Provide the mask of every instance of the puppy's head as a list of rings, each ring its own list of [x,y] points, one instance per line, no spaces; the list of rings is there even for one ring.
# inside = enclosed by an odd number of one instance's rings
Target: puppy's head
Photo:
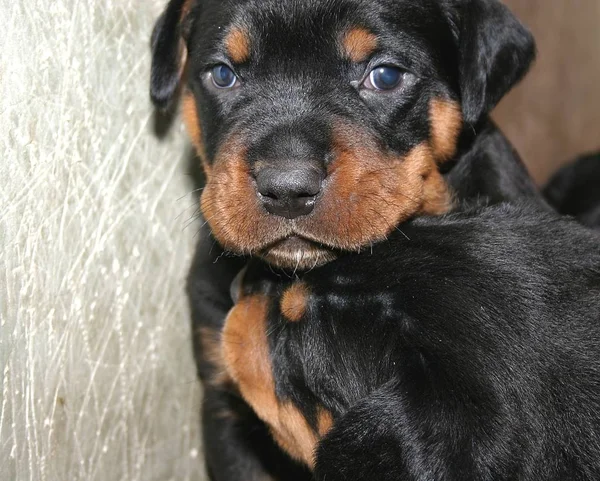
[[[201,208],[216,238],[229,251],[259,255],[279,266],[305,268],[331,260],[339,250],[358,250],[385,237],[400,222],[414,215],[443,213],[450,208],[450,195],[437,166],[455,155],[458,136],[465,125],[476,124],[525,73],[535,53],[532,37],[507,9],[496,0],[171,0],[154,29],[151,96],[157,107],[166,107],[182,92],[184,121],[206,172],[207,184],[201,197]]]

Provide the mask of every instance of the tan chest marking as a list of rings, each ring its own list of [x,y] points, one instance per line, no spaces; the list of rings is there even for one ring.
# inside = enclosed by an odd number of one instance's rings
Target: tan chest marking
[[[292,322],[298,322],[304,315],[306,311],[308,301],[309,293],[307,286],[301,282],[296,282],[289,287],[283,294],[280,304],[281,311],[286,319]]]
[[[242,298],[230,312],[226,320],[222,338],[223,356],[227,371],[237,385],[243,397],[254,410],[259,418],[269,426],[275,440],[292,457],[310,467],[314,467],[314,452],[320,437],[328,431],[332,424],[331,415],[323,410],[319,413],[319,432],[315,432],[308,423],[302,413],[290,402],[279,400],[276,395],[271,361],[266,333],[267,325],[268,299],[262,295]]]

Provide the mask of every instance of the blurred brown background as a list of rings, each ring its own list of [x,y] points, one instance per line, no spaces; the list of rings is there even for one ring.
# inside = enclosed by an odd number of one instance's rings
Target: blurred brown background
[[[563,163],[586,151],[600,150],[600,0],[505,0],[505,2],[534,33],[538,46],[538,58],[532,70],[523,82],[500,104],[495,113],[495,118],[522,156],[536,180],[542,184]]]

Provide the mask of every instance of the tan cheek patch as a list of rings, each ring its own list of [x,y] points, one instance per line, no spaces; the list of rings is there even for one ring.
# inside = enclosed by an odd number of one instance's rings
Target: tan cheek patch
[[[234,147],[235,141],[228,139],[222,147],[223,153],[217,154],[211,167],[206,186],[202,192],[201,201],[201,210],[205,219],[209,222],[213,234],[226,249],[246,252],[245,247],[249,245],[248,252],[255,241],[260,241],[263,235],[260,222],[263,218],[257,208],[256,192],[250,182],[250,174],[249,167],[245,159],[245,152],[242,148]],[[271,227],[272,223],[268,223],[271,219],[267,218],[267,225],[270,231],[276,231],[275,226]]]
[[[375,240],[383,239],[399,223],[416,215],[447,212],[451,207],[452,199],[447,185],[437,168],[437,163],[428,142],[422,142],[402,157],[381,150],[366,139],[359,143],[352,136],[353,130],[341,126],[335,130],[334,141],[336,148],[336,157],[330,168],[330,176],[333,180],[328,193],[329,197],[323,202],[319,220],[312,228],[324,230],[328,226],[342,226],[327,236],[334,237],[340,248],[353,250]]]
[[[280,305],[283,316],[288,320],[293,322],[297,322],[302,318],[306,311],[309,295],[308,287],[303,283],[297,282],[287,289],[282,296]]]
[[[450,159],[456,154],[458,139],[462,128],[463,122],[461,108],[457,102],[441,99],[433,99],[430,103],[429,114],[430,118],[431,138],[431,145],[434,154],[437,160],[442,162]]]
[[[243,397],[253,409],[259,418],[263,420],[270,428],[276,442],[295,459],[304,463],[310,467],[314,466],[314,452],[319,439],[319,434],[312,429],[303,415],[291,402],[282,402],[277,398],[276,394],[267,336],[268,299],[263,296],[243,297],[230,312],[226,320],[222,338],[222,353],[228,372],[238,387]],[[331,416],[327,413],[320,412],[319,431],[329,429]]]
[[[225,42],[226,49],[231,60],[235,63],[243,63],[249,60],[250,56],[250,40],[249,33],[246,29],[237,27],[231,30],[227,35]]]
[[[201,210],[205,219],[210,225],[213,234],[226,250],[255,255],[266,246],[274,243],[291,233],[288,225],[280,221],[278,217],[268,214],[259,201],[247,158],[247,143],[243,138],[233,135],[223,140],[211,163],[211,172],[201,196]]]
[[[343,34],[341,45],[342,47],[342,54],[354,62],[359,63],[365,61],[377,49],[377,37],[366,29],[362,27],[354,27]]]
[[[449,186],[438,169],[431,147],[425,141],[415,147],[405,158],[403,169],[408,178],[413,179],[413,184],[420,202],[420,208],[413,214],[424,215],[440,215],[449,212],[453,206],[453,199]],[[403,195],[403,193],[399,191],[398,203]]]

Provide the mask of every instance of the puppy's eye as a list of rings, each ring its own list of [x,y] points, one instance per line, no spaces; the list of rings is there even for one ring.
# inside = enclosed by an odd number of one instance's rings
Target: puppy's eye
[[[374,68],[370,73],[363,83],[363,87],[370,90],[389,91],[398,87],[402,82],[404,75],[404,71],[396,67],[382,65]]]
[[[233,70],[224,64],[220,64],[212,68],[211,73],[211,78],[214,86],[220,89],[229,89],[234,87],[238,83],[238,79]]]

